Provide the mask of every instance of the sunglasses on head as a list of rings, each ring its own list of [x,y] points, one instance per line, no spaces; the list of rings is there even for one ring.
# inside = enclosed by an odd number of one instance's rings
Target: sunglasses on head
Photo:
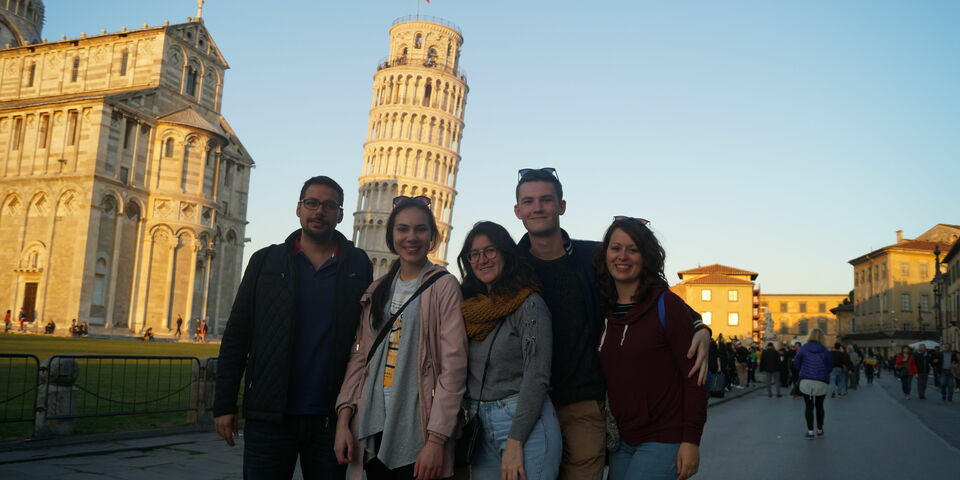
[[[527,175],[533,172],[538,172],[547,174],[556,177],[559,181],[559,177],[556,169],[552,167],[546,167],[537,169],[531,168],[525,168],[518,170],[518,181],[523,179]]]
[[[394,197],[393,202],[393,207],[395,208],[402,204],[406,203],[413,202],[419,203],[425,206],[430,206],[432,202],[430,198],[426,196],[419,196],[414,197],[404,196],[400,196]]]
[[[623,216],[613,216],[614,221],[632,221],[640,224],[644,226],[648,225],[651,221],[641,218],[637,217]]]

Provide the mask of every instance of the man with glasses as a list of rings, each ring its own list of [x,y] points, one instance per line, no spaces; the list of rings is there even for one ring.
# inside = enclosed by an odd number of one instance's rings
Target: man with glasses
[[[335,401],[341,386],[360,315],[360,297],[372,281],[372,265],[365,252],[355,247],[335,228],[343,219],[343,189],[330,177],[318,176],[307,180],[302,187],[296,209],[301,228],[289,235],[284,243],[266,247],[253,254],[244,273],[222,340],[217,373],[214,412],[217,433],[232,447],[237,433],[237,399],[241,378],[245,378],[244,415],[246,420],[243,471],[245,479],[288,479],[292,477],[298,457],[304,479],[345,478],[345,467],[338,464],[333,450],[336,422]]]
[[[604,319],[592,259],[599,242],[572,239],[560,226],[559,217],[564,214],[566,206],[558,174],[554,168],[520,169],[516,193],[515,214],[527,231],[518,244],[535,269],[542,284],[542,295],[552,315],[553,337],[553,352],[551,382],[551,397],[556,407],[564,442],[560,479],[601,479],[603,470],[605,453],[605,422],[602,404],[606,393],[597,348]],[[699,322],[689,356],[697,355],[697,366],[692,375],[698,372],[701,385],[705,380],[710,338],[710,330]]]

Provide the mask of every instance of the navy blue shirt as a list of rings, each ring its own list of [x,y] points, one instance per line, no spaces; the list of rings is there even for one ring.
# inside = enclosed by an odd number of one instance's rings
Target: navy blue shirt
[[[326,404],[327,392],[328,370],[332,361],[333,346],[334,296],[338,266],[336,254],[326,261],[319,269],[315,269],[312,263],[302,251],[298,251],[296,255],[298,281],[297,304],[297,316],[294,331],[293,350],[291,354],[291,378],[288,398],[287,413],[300,415],[311,414],[332,414],[334,405]]]

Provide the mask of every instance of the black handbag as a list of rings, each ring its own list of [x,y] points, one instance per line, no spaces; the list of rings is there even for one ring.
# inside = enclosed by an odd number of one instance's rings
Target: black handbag
[[[460,437],[456,440],[455,447],[455,467],[461,467],[470,465],[474,454],[481,430],[477,416],[478,411],[471,415],[466,409],[461,407],[459,415],[464,421]],[[498,333],[505,320],[501,319],[494,333],[494,336],[489,345],[477,401],[482,398],[482,394],[487,370],[489,366],[489,358]]]

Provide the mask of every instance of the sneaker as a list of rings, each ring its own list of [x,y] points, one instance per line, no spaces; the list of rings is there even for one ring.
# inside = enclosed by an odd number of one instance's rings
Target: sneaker
[[[780,394],[777,394],[776,397],[778,398],[780,398],[784,395]]]
[[[910,395],[906,395],[905,398],[906,400],[910,400],[911,398],[911,396]]]
[[[825,434],[824,433],[823,429],[818,429],[816,432],[816,436],[821,437]]]
[[[814,440],[815,438],[814,432],[812,430],[808,430],[805,435],[805,438],[808,440]]]

